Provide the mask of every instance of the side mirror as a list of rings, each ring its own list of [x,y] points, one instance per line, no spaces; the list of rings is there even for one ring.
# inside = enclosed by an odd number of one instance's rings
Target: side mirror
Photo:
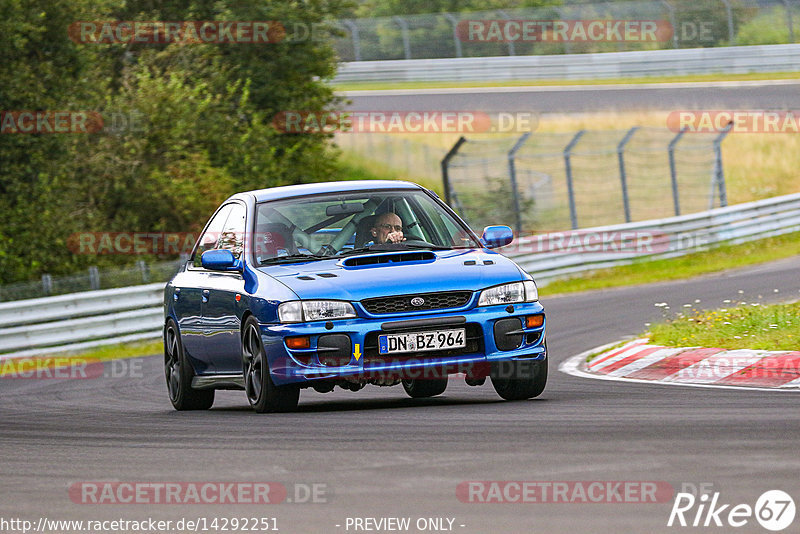
[[[498,248],[508,245],[513,241],[513,232],[509,226],[489,226],[484,229],[481,239],[483,243],[486,247],[491,249]]]
[[[230,250],[224,249],[212,249],[202,253],[201,260],[203,268],[218,271],[224,271],[239,270],[241,265],[241,261],[235,258]]]

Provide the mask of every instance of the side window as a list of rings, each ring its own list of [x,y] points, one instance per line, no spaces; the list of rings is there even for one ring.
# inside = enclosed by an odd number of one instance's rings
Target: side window
[[[226,221],[221,233],[217,244],[217,248],[231,250],[235,258],[240,258],[244,247],[245,224],[246,208],[242,205],[237,203],[232,205],[233,206]]]
[[[464,230],[448,217],[444,216],[442,209],[435,205],[432,200],[425,198],[420,200],[420,206],[430,220],[433,228],[425,229],[432,234],[438,234],[442,236],[445,246],[470,246],[472,243],[471,239]],[[440,240],[435,241],[429,239],[432,243]]]
[[[218,211],[209,224],[200,239],[199,244],[192,258],[192,265],[195,267],[202,267],[201,260],[201,256],[204,251],[214,249],[218,241],[226,220],[234,205],[228,204]]]

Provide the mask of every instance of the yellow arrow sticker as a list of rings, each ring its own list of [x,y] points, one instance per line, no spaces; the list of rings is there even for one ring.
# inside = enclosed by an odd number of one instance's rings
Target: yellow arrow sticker
[[[362,354],[360,350],[360,344],[355,344],[354,349],[353,355],[355,358],[358,362]]]

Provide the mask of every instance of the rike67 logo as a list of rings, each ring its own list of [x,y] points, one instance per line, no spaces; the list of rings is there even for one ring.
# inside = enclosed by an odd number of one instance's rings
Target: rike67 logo
[[[771,531],[781,531],[790,526],[794,520],[796,512],[795,503],[790,495],[780,490],[768,490],[758,497],[754,506],[744,503],[734,505],[722,502],[720,492],[704,493],[698,496],[692,493],[681,492],[676,494],[675,500],[666,526],[695,527],[729,527],[738,528],[752,523],[753,519],[764,528]]]

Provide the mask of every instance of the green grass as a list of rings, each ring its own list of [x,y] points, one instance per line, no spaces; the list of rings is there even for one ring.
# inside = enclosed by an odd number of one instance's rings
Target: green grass
[[[701,312],[694,310],[687,314],[679,314],[666,322],[653,325],[648,335],[653,344],[678,347],[687,346],[698,346],[711,348],[792,351],[800,349],[800,302],[772,305],[738,302],[732,308]]]
[[[481,81],[423,82],[357,82],[334,84],[332,88],[337,91],[408,89],[447,88],[497,87],[575,85],[628,84],[667,83],[719,81],[746,81],[790,79],[800,79],[800,72],[778,72],[776,73],[718,74],[640,77],[630,78],[613,78],[582,80],[555,79],[551,80],[515,80],[491,82]]]
[[[41,361],[43,366],[50,368],[66,368],[74,362],[80,363],[106,361],[140,357],[163,353],[163,344],[160,340],[112,345],[81,352],[57,353],[27,358],[25,359]],[[6,360],[4,364],[0,364],[0,377],[15,374],[14,360]]]
[[[699,275],[768,262],[794,256],[800,254],[800,232],[796,232],[737,245],[725,245],[706,251],[699,252],[677,258],[649,261],[643,259],[629,265],[595,271],[580,277],[554,281],[544,286],[540,291],[544,296],[650,283],[671,280],[684,279]]]

